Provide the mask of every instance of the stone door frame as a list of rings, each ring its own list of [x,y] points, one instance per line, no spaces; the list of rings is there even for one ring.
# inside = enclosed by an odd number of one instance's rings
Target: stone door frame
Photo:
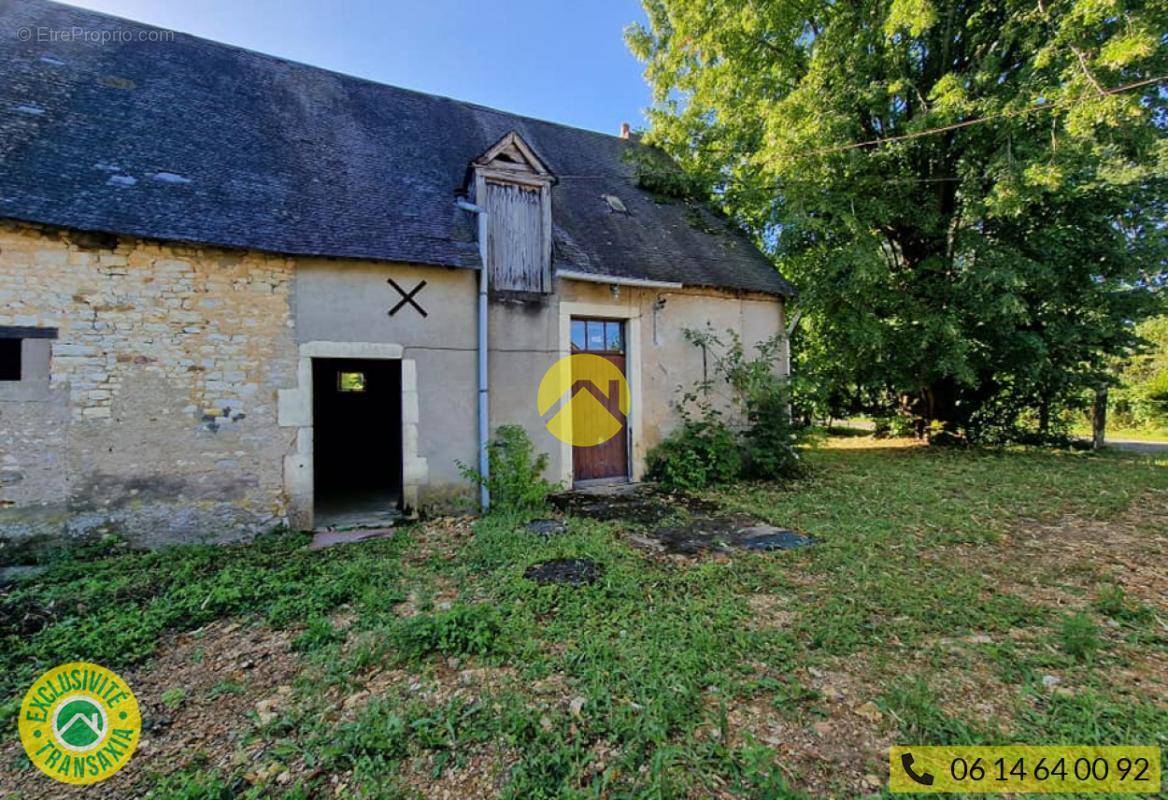
[[[625,325],[626,378],[630,391],[630,412],[626,420],[628,435],[628,478],[634,482],[642,480],[644,472],[644,442],[642,432],[642,380],[640,307],[630,292],[628,298],[612,304],[605,303],[560,301],[559,306],[559,349],[561,358],[571,355],[571,321],[573,317],[599,317],[623,321]],[[572,449],[570,444],[561,442],[559,481],[570,487],[574,479]]]
[[[312,530],[314,526],[314,480],[313,359],[342,359],[397,360],[401,362],[402,485],[402,504],[408,515],[415,513],[418,503],[419,487],[428,482],[428,463],[418,452],[419,405],[416,360],[403,358],[403,345],[386,343],[314,341],[299,344],[298,387],[278,391],[278,423],[280,427],[295,429],[295,452],[284,457],[283,471],[289,526],[299,530]]]

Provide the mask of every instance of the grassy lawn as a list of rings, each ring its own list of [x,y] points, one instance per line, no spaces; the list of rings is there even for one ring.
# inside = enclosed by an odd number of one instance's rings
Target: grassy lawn
[[[1137,428],[1128,428],[1112,426],[1108,426],[1106,433],[1106,440],[1119,441],[1125,440],[1132,441],[1145,441],[1168,442],[1168,427],[1156,426]],[[1093,432],[1089,425],[1078,425],[1073,427],[1071,431],[1072,435],[1084,438],[1090,438]]]
[[[1114,441],[1168,442],[1168,426],[1161,424],[1151,424],[1141,427],[1131,427],[1119,425],[1113,422],[1106,427],[1106,440]],[[842,435],[860,435],[869,433],[874,427],[873,419],[865,417],[854,417],[841,420],[833,420],[832,432]],[[1071,436],[1088,440],[1094,435],[1089,421],[1084,420],[1071,425],[1068,432]]]
[[[389,538],[309,553],[304,535],[279,534],[242,546],[118,554],[79,553],[0,597],[0,688],[6,731],[30,679],[49,666],[80,657],[120,670],[137,693],[146,721],[142,747],[122,772],[88,793],[48,781],[30,768],[13,735],[0,747],[0,783],[15,797],[251,797],[763,798],[880,796],[887,777],[887,747],[894,743],[1168,743],[1168,460],[1131,455],[1024,451],[947,451],[856,437],[831,440],[807,454],[811,476],[791,486],[741,485],[707,499],[818,538],[817,546],[791,552],[673,556],[641,550],[625,538],[635,524],[570,518],[568,533],[547,538],[524,532],[521,519],[434,519]],[[604,566],[603,578],[589,587],[538,586],[522,577],[529,564],[556,557],[588,557]]]

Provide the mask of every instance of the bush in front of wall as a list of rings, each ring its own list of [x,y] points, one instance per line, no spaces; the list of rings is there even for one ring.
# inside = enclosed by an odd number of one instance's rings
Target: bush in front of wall
[[[742,472],[742,455],[740,446],[733,432],[719,420],[705,420],[689,419],[648,453],[647,477],[669,488],[685,491],[699,491],[714,485],[734,480]]]
[[[459,462],[463,476],[481,485],[485,483],[490,495],[492,511],[503,513],[521,513],[540,510],[545,507],[548,495],[558,488],[542,476],[549,462],[547,453],[535,455],[534,446],[525,429],[518,425],[503,425],[496,429],[495,436],[488,445],[489,476],[485,480],[478,471]]]
[[[741,339],[735,331],[728,331],[726,343],[708,328],[704,330],[685,330],[686,339],[703,350],[703,365],[712,364],[712,373],[683,394],[677,406],[684,423],[648,453],[648,477],[671,489],[697,491],[740,478],[775,480],[797,476],[801,467],[797,451],[795,427],[791,418],[786,381],[774,372],[781,342],[779,336],[757,343],[755,357],[747,357]],[[713,400],[714,388],[722,384],[730,389],[732,403],[742,411],[747,423],[744,430],[737,432],[728,425]]]
[[[802,467],[796,447],[797,438],[795,428],[791,418],[788,394],[777,377],[773,383],[759,390],[746,400],[748,427],[743,436],[744,455],[744,477],[760,480],[776,480],[795,477],[799,474]]]

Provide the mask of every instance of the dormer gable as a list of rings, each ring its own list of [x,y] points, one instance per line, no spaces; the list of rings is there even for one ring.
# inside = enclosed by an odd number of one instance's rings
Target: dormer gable
[[[513,130],[470,164],[474,201],[486,211],[485,222],[479,232],[487,236],[485,251],[490,287],[502,292],[547,293],[551,291],[552,225],[551,208],[551,186],[556,179],[535,151]]]
[[[555,180],[550,171],[536,153],[515,131],[511,131],[483,154],[472,162],[472,167],[477,173],[502,180],[511,179],[541,183],[545,182],[549,184]]]

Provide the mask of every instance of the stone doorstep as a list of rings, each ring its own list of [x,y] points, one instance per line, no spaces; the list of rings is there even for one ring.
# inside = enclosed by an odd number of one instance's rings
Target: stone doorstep
[[[309,550],[318,550],[337,545],[354,543],[370,539],[387,538],[394,536],[394,527],[386,527],[384,528],[376,528],[318,532],[314,534],[309,546]]]

